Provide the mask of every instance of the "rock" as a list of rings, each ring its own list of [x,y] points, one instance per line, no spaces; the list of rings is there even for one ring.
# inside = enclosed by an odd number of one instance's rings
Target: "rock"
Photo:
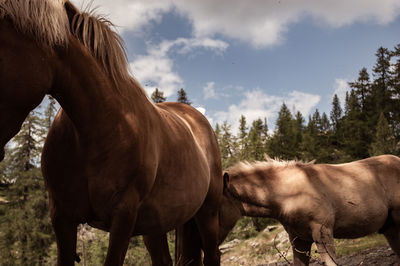
[[[261,244],[257,242],[250,242],[250,246],[253,248],[255,248],[259,246]]]
[[[240,243],[242,242],[238,239],[234,239],[234,240],[228,242],[224,244],[219,247],[221,253],[225,253],[230,250],[236,246]]]
[[[278,225],[269,225],[271,226],[267,226],[264,230],[264,232],[270,232],[277,229],[278,227]]]

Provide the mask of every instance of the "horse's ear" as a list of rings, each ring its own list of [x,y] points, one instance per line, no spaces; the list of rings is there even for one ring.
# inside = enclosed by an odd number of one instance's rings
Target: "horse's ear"
[[[226,171],[223,176],[224,189],[225,188],[227,188],[229,181],[229,175]]]
[[[70,22],[71,23],[72,23],[74,16],[79,13],[79,11],[70,1],[66,1],[64,5],[67,13],[68,18]]]

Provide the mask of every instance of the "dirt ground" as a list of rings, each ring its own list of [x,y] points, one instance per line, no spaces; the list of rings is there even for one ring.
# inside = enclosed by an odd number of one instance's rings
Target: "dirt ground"
[[[371,265],[388,266],[400,266],[400,260],[394,252],[388,247],[377,247],[375,248],[371,248],[358,253],[349,255],[343,256],[338,259],[338,264],[348,266],[367,266]],[[257,266],[283,266],[289,264],[282,262],[277,263],[273,263],[269,264],[259,265]],[[310,264],[314,266],[320,265],[324,265],[320,261],[312,260]]]

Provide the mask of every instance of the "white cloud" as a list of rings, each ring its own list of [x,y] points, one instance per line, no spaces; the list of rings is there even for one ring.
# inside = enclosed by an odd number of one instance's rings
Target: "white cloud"
[[[149,52],[153,54],[163,56],[170,52],[175,52],[179,54],[187,54],[193,52],[193,50],[201,48],[207,50],[212,51],[218,54],[222,53],[227,49],[229,45],[225,42],[220,40],[207,38],[179,38],[174,40],[166,40],[162,41],[159,45],[154,46],[150,45]]]
[[[109,15],[110,20],[120,27],[120,31],[131,30],[138,30],[154,22],[160,22],[163,14],[173,10],[178,12],[189,19],[192,24],[194,36],[199,37],[212,37],[216,34],[221,34],[228,37],[241,40],[249,43],[256,47],[263,47],[276,44],[283,40],[285,32],[287,32],[290,25],[297,22],[306,17],[312,17],[317,25],[328,25],[332,27],[339,27],[357,22],[371,22],[381,24],[387,24],[394,20],[400,13],[400,0],[324,0],[298,0],[294,1],[284,0],[272,0],[268,1],[258,0],[253,1],[233,0],[147,0],[95,0],[93,6],[99,6],[98,13]],[[73,0],[78,6],[89,0]]]
[[[130,64],[130,67],[134,76],[144,88],[149,96],[157,87],[164,92],[164,96],[167,97],[171,96],[176,90],[183,86],[183,81],[179,74],[173,71],[173,61],[165,55],[164,56],[160,56],[150,53],[150,54],[138,57],[134,62]]]
[[[218,98],[216,93],[215,90],[214,85],[215,87],[215,82],[208,82],[204,88],[203,86],[204,99],[216,99]]]
[[[372,21],[380,24],[384,24],[393,20],[400,13],[400,2],[397,0],[383,0],[379,1],[373,0],[328,0],[324,1],[318,0],[298,0],[294,1],[282,0],[262,1],[222,0],[218,1],[210,0],[175,0],[177,7],[182,13],[187,15],[193,23],[194,31],[197,36],[209,36],[213,34],[223,34],[229,37],[246,41],[257,47],[261,47],[275,44],[280,42],[284,38],[284,34],[288,29],[289,25],[297,22],[301,19],[308,16],[314,18],[318,24],[324,23],[333,27],[338,27],[356,22]]]
[[[338,97],[341,105],[344,106],[346,95],[346,93],[349,89],[348,82],[347,80],[338,78],[338,79],[335,80],[334,88],[334,92],[331,98],[333,98],[333,97],[335,93]]]
[[[174,71],[174,63],[170,56],[171,53],[186,54],[200,48],[212,51],[216,53],[222,53],[229,45],[223,41],[206,38],[195,39],[179,38],[175,40],[165,40],[157,45],[149,45],[147,51],[147,55],[138,56],[130,65],[133,74],[138,81],[142,84],[149,95],[157,88],[163,91],[165,96],[168,97],[175,93],[179,88],[183,87],[183,81],[179,74]]]
[[[319,95],[315,95],[307,93],[297,91],[293,91],[288,94],[288,97],[284,100],[290,110],[297,112],[298,111],[300,111],[306,117],[319,102],[321,98]],[[295,114],[294,112],[293,115]]]
[[[206,109],[204,107],[200,106],[196,107],[195,107],[198,111],[204,115],[205,115],[206,111]]]
[[[84,10],[88,4],[91,4],[90,8],[95,8],[97,14],[106,16],[113,24],[117,26],[118,30],[122,32],[128,30],[137,31],[141,30],[145,26],[153,22],[160,22],[163,14],[169,11],[173,6],[171,1],[159,0],[91,0],[71,0],[77,7]]]
[[[251,91],[247,91],[243,93],[244,98],[240,103],[229,106],[228,111],[216,112],[213,117],[216,122],[221,123],[225,121],[232,125],[233,132],[236,132],[239,125],[239,119],[241,115],[244,115],[249,123],[259,118],[263,119],[265,117],[267,118],[269,128],[273,128],[278,113],[283,103],[286,103],[289,109],[294,109],[296,112],[299,111],[306,117],[320,101],[320,96],[302,92],[294,91],[283,97],[280,96],[268,95],[258,88]]]

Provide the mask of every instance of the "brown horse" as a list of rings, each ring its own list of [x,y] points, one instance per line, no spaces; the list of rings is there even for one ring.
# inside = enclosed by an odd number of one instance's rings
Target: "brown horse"
[[[68,0],[0,0],[0,136],[1,158],[5,143],[19,131],[21,125],[28,113],[40,103],[46,94],[53,95],[62,107],[51,128],[43,151],[42,170],[49,193],[51,217],[57,241],[58,251],[58,265],[74,265],[77,225],[83,223],[111,232],[105,265],[122,265],[130,237],[134,235],[148,235],[147,239],[153,246],[153,250],[162,252],[166,232],[176,227],[180,227],[179,238],[181,260],[199,264],[201,259],[200,246],[204,252],[204,265],[219,265],[218,236],[218,208],[222,195],[221,161],[217,142],[213,131],[206,118],[190,106],[176,103],[152,104],[141,87],[128,73],[127,62],[121,39],[110,27],[110,23],[103,18],[78,11]]]
[[[233,228],[238,220],[243,216],[248,215],[240,202],[232,198],[225,185],[224,190],[224,194],[221,201],[219,211],[219,239],[218,244],[222,243]],[[168,247],[168,243],[166,238],[152,238],[152,236],[144,236],[144,241],[151,258],[153,265],[166,265],[166,262],[171,262],[172,260],[169,253]],[[176,242],[176,257],[177,265],[188,265],[181,258],[181,245],[179,235]],[[186,235],[190,227],[186,226]],[[196,226],[192,224],[192,229]],[[191,232],[194,234],[197,232]],[[194,265],[191,262],[190,265]],[[189,230],[189,234],[191,233]]]
[[[400,256],[400,158],[389,155],[383,155],[349,163],[336,165],[328,164],[305,164],[293,162],[282,162],[270,161],[251,164],[245,163],[240,163],[232,167],[224,176],[224,195],[233,202],[224,200],[226,207],[247,216],[275,218],[282,223],[289,235],[293,250],[295,265],[308,265],[311,245],[314,241],[325,265],[336,265],[336,258],[333,238],[358,238],[378,231],[384,234],[393,250]],[[229,230],[228,218],[222,216],[220,221],[228,226],[220,231]],[[231,217],[232,222],[238,218],[238,214]],[[220,213],[224,214],[224,206]]]

